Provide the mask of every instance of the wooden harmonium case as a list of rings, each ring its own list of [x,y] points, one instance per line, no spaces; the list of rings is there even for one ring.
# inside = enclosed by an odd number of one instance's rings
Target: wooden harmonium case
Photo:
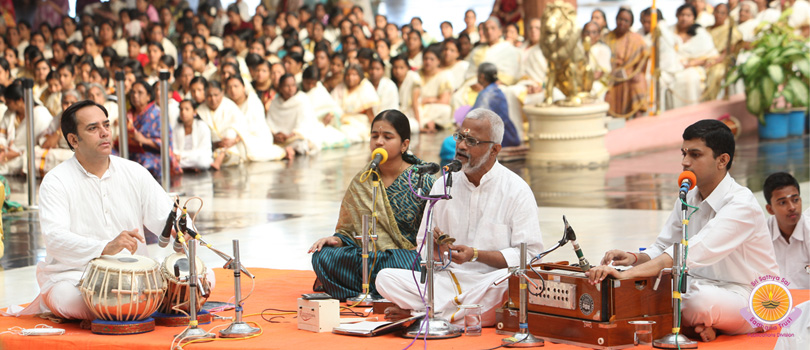
[[[595,285],[591,285],[583,272],[577,267],[553,264],[536,264],[533,271],[528,271],[526,275],[539,286],[546,288],[541,291],[529,284],[528,309],[528,330],[534,335],[551,341],[595,348],[619,348],[633,345],[635,326],[628,321],[654,321],[653,330],[655,340],[671,332],[673,307],[671,296],[671,277],[669,273],[663,274],[657,290],[653,290],[657,277],[616,280],[610,277]],[[509,302],[501,309],[497,310],[497,329],[499,333],[509,333],[518,331],[519,289],[519,277],[511,276],[509,280]]]

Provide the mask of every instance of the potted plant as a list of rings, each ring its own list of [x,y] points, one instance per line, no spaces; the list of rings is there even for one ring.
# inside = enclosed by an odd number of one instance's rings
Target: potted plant
[[[735,84],[740,78],[744,82],[746,97],[746,106],[748,111],[759,118],[760,126],[760,137],[765,138],[781,138],[787,136],[788,115],[791,109],[798,107],[807,107],[810,100],[810,55],[804,39],[795,34],[795,29],[787,25],[787,19],[792,11],[786,10],[777,22],[760,28],[758,39],[753,42],[749,58],[731,70],[725,84]],[[783,131],[777,130],[781,126]]]

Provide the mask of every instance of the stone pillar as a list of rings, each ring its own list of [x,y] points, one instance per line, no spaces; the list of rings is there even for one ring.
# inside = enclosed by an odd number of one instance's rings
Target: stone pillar
[[[555,1],[561,1],[566,2],[574,6],[576,10],[577,6],[576,0],[523,0],[524,18],[524,23],[527,23],[530,19],[537,18],[541,18],[542,14],[545,9],[547,3],[552,3]]]
[[[524,111],[529,119],[529,129],[528,138],[531,145],[527,159],[531,165],[557,167],[598,167],[607,165],[609,158],[609,154],[606,149],[604,138],[608,131],[605,124],[606,113],[610,107],[606,102],[597,102],[576,107],[544,106],[525,106]]]

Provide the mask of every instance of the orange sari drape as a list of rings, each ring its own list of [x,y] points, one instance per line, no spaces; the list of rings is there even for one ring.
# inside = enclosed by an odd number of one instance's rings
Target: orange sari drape
[[[619,118],[630,118],[640,111],[647,111],[647,83],[645,77],[645,68],[649,54],[649,50],[646,46],[642,37],[638,33],[629,32],[621,37],[617,37],[615,32],[611,32],[603,38],[605,42],[610,48],[613,56],[611,60],[613,69],[611,76],[612,85],[606,95],[605,100],[610,106],[609,115]]]

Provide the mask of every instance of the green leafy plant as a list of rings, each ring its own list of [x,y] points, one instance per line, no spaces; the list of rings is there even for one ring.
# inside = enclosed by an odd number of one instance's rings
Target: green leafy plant
[[[806,45],[806,39],[794,34],[795,29],[787,25],[787,19],[792,11],[785,11],[777,22],[770,25],[762,26],[759,31],[760,37],[753,43],[750,57],[743,63],[736,66],[726,78],[726,85],[735,84],[740,78],[744,82],[746,97],[746,106],[749,112],[758,117],[761,124],[765,125],[764,116],[766,112],[786,110],[791,107],[807,107],[810,101],[810,54]]]

